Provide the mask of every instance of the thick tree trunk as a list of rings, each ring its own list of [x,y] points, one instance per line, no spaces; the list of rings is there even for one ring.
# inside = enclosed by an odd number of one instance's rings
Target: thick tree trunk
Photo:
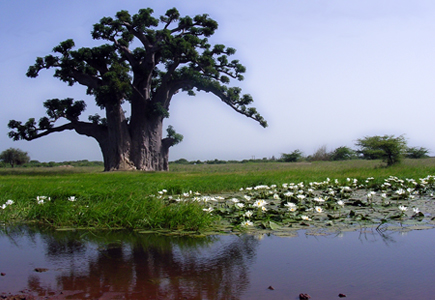
[[[137,170],[154,171],[168,171],[168,163],[169,145],[162,140],[162,135],[163,117],[152,117],[150,118],[143,118],[141,122],[131,124],[130,130],[132,139],[131,150],[131,158]]]
[[[170,139],[162,139],[162,135],[163,117],[150,117],[152,118],[143,117],[128,125],[120,106],[115,106],[110,109],[106,108],[106,115],[108,123],[107,133],[103,138],[97,139],[103,155],[105,171],[128,170],[161,171],[168,171],[168,162],[169,148],[172,144]]]

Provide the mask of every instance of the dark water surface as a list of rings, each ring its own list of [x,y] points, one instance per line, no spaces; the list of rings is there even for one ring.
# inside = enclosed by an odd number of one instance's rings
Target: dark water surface
[[[0,293],[18,293],[24,290],[43,299],[298,299],[299,293],[308,293],[313,299],[338,299],[338,293],[346,294],[348,299],[435,299],[435,229],[406,232],[391,231],[379,232],[373,229],[362,229],[358,231],[323,235],[310,235],[300,230],[297,237],[287,238],[272,236],[229,235],[203,238],[169,237],[153,234],[138,234],[130,232],[92,233],[81,231],[46,231],[20,227],[0,230],[0,272],[5,273],[0,279]]]

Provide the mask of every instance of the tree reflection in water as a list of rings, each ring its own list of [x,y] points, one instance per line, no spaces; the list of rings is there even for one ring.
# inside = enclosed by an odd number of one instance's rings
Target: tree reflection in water
[[[37,275],[33,274],[28,278],[27,287],[41,296],[52,293],[54,285],[58,291],[71,291],[75,297],[95,299],[96,298],[121,296],[125,299],[239,299],[249,284],[248,270],[255,258],[255,252],[259,242],[254,236],[214,236],[202,238],[186,237],[171,237],[154,234],[140,234],[122,231],[100,233],[75,231],[53,231],[28,228],[18,228],[8,232],[9,239],[21,234],[26,234],[33,243],[37,242],[37,235],[43,241],[46,258],[55,265],[62,265],[61,271],[57,273],[55,284],[47,285],[40,282]]]

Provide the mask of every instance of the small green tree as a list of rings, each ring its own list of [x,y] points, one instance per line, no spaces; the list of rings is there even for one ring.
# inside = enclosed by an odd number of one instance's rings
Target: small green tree
[[[381,159],[389,166],[400,162],[406,152],[407,146],[406,139],[402,135],[397,137],[393,135],[386,135],[382,136],[378,136],[366,137],[357,140],[356,145],[360,149],[356,151],[365,159]]]
[[[410,158],[415,159],[425,158],[429,157],[428,152],[429,154],[429,150],[423,147],[418,148],[416,147],[408,147],[406,153],[406,158]]]
[[[356,154],[355,151],[350,148],[345,146],[343,146],[336,148],[331,154],[330,159],[334,161],[349,160],[356,158]]]
[[[21,165],[29,162],[30,160],[30,156],[29,158],[28,153],[21,150],[17,148],[10,148],[0,153],[0,160],[1,160],[5,163],[10,164],[12,168],[16,165]]]
[[[286,162],[296,162],[302,159],[303,153],[298,149],[297,149],[292,152],[288,154],[284,153],[281,155],[281,159],[279,160]]]

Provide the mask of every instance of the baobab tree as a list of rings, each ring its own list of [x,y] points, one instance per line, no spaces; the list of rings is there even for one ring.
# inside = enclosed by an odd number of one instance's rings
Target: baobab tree
[[[9,136],[13,139],[33,140],[55,132],[74,130],[79,134],[88,136],[96,139],[101,149],[106,171],[131,169],[146,170],[168,170],[168,158],[169,148],[181,141],[182,137],[171,126],[167,130],[167,136],[163,138],[163,120],[168,117],[170,103],[177,92],[185,92],[193,96],[198,90],[213,94],[235,111],[256,121],[265,128],[267,123],[251,104],[253,100],[250,95],[241,93],[240,87],[229,87],[230,80],[242,80],[245,67],[236,60],[228,60],[235,53],[235,49],[219,44],[211,46],[208,41],[219,25],[206,14],[193,17],[181,17],[176,8],[170,9],[158,19],[152,16],[153,9],[142,9],[132,17],[127,11],[119,11],[115,17],[105,17],[93,26],[92,39],[105,41],[101,45],[90,48],[85,47],[74,50],[75,45],[73,40],[69,39],[62,42],[53,49],[53,54],[37,58],[35,64],[29,67],[27,76],[34,78],[44,69],[54,69],[54,76],[70,85],[79,84],[87,87],[87,93],[95,98],[96,103],[105,113],[104,117],[97,115],[89,116],[88,121],[78,119],[86,107],[86,102],[69,98],[65,99],[51,99],[43,102],[48,114],[37,121],[33,118],[24,123],[13,120],[9,121]],[[131,114],[127,117],[122,105],[129,105]],[[55,122],[61,118],[66,119],[66,124],[55,126]],[[132,45],[140,46],[131,50]]]

